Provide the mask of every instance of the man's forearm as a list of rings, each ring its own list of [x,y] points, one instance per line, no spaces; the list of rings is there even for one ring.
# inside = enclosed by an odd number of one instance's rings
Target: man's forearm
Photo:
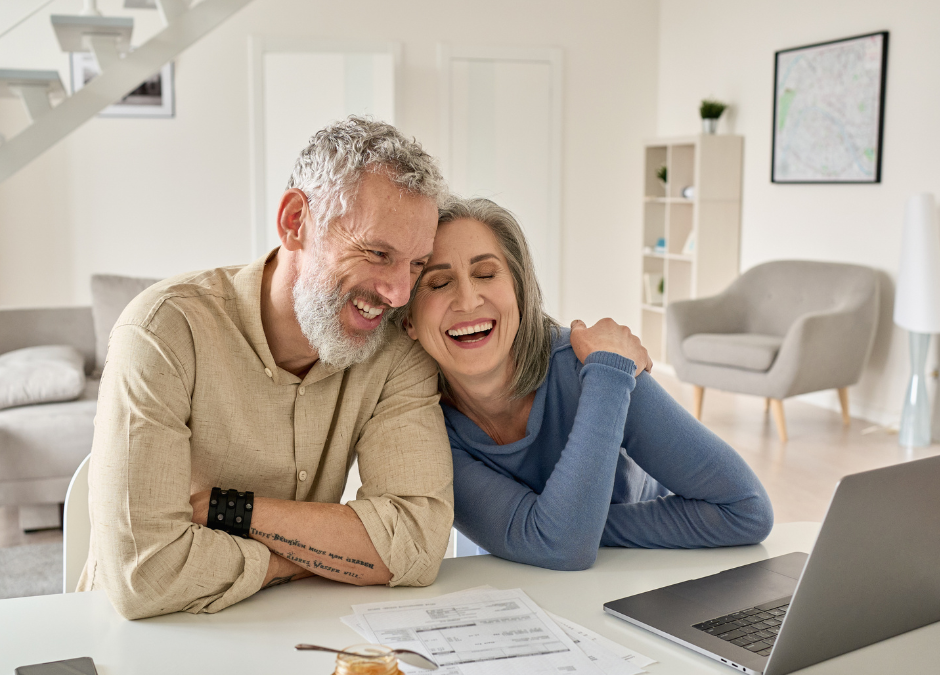
[[[270,556],[269,565],[264,581],[262,585],[262,589],[284,584],[289,582],[314,575],[309,570],[275,554]]]
[[[320,576],[357,585],[387,584],[392,576],[376,551],[361,521],[351,507],[335,504],[299,502],[255,497],[250,536],[268,547],[273,553],[296,566]]]

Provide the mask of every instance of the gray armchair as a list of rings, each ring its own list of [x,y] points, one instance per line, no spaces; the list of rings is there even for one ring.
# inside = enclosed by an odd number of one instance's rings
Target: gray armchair
[[[849,422],[848,387],[858,382],[871,349],[877,326],[879,286],[875,271],[864,266],[810,261],[776,261],[754,267],[735,280],[727,290],[713,297],[671,303],[667,309],[667,354],[680,380],[695,386],[694,413],[700,420],[705,387],[765,397],[774,416],[780,440],[788,440],[782,401],[787,397],[827,389],[838,389],[845,424]]]

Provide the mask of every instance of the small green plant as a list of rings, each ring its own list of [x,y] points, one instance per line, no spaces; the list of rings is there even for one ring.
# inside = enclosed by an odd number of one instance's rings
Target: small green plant
[[[700,111],[701,119],[718,119],[726,109],[728,106],[722,102],[712,99],[705,99],[701,101]]]
[[[665,184],[667,181],[668,174],[667,171],[667,167],[664,165],[657,169],[656,174],[657,178]]]
[[[658,285],[658,290],[659,294],[664,294],[664,278],[661,278]]]

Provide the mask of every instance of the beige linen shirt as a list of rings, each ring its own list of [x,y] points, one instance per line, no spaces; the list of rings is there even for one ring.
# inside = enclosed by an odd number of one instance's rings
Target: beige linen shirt
[[[362,487],[349,506],[355,511],[392,576],[390,586],[432,584],[446,548],[453,515],[451,454],[437,395],[437,367],[416,342],[394,329],[387,345],[369,360],[342,371],[317,362],[303,379],[277,367],[266,341],[260,314],[261,280],[267,256],[247,266],[218,269],[176,277],[149,288],[129,305],[113,329],[99,397],[90,470],[91,551],[77,590],[104,589],[119,612],[130,619],[179,611],[216,612],[259,591],[267,571],[270,552],[265,545],[191,523],[190,494],[216,486],[254,491],[257,496],[300,501],[339,502],[351,464],[358,455]]]

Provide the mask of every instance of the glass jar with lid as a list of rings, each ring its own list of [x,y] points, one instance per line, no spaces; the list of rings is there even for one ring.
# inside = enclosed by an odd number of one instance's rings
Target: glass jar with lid
[[[348,647],[343,650],[354,654],[337,654],[334,675],[404,675],[398,666],[398,659],[387,646],[370,644],[359,644]]]

